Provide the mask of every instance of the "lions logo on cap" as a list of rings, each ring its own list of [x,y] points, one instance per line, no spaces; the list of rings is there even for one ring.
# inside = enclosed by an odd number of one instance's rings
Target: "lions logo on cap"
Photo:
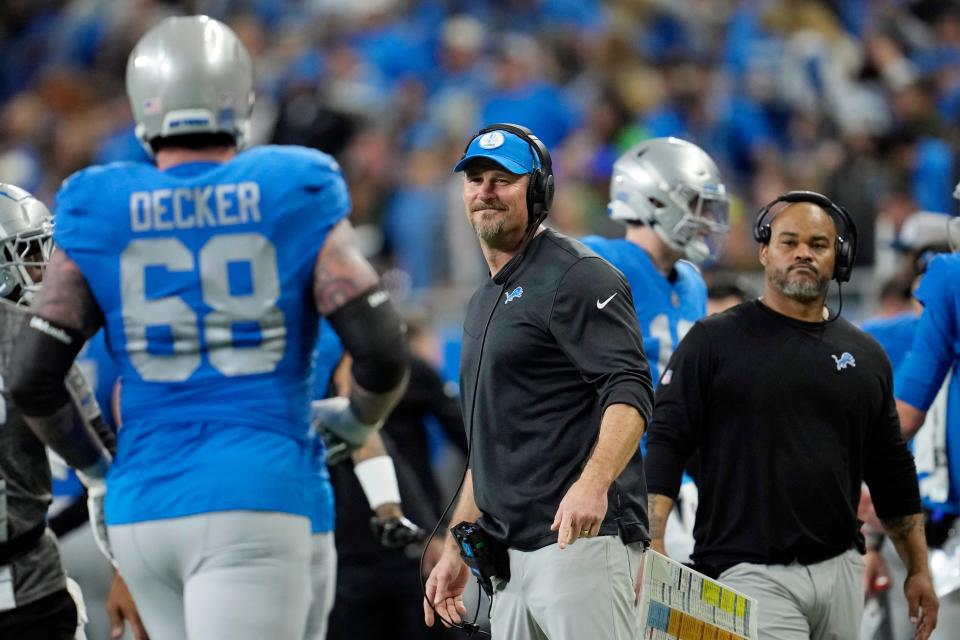
[[[481,148],[488,149],[494,149],[503,145],[505,141],[505,138],[502,132],[498,131],[492,131],[482,135],[479,139],[478,143]]]

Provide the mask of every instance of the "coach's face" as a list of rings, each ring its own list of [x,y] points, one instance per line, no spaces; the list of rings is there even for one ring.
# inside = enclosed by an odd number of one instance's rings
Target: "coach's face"
[[[805,303],[820,299],[824,296],[834,269],[836,228],[832,218],[821,208],[811,203],[802,202],[789,205],[774,217],[771,227],[771,236],[769,244],[760,246],[760,260],[764,267],[767,281],[789,298]]]
[[[510,251],[519,244],[526,230],[528,218],[526,202],[526,194],[529,174],[514,174],[507,171],[500,165],[488,158],[477,158],[469,163],[465,169],[463,197],[466,214],[479,239],[488,246]]]

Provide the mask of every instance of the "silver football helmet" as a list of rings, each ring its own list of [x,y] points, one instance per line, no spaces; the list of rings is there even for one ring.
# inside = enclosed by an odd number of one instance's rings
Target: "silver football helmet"
[[[651,227],[669,247],[684,254],[696,264],[718,255],[728,228],[729,199],[715,162],[698,146],[675,137],[650,139],[633,147],[618,158],[614,165],[610,189],[609,215],[613,220],[641,223]]]
[[[0,183],[0,257],[0,296],[18,303],[27,303],[38,289],[45,269],[53,250],[53,218],[47,207],[28,192],[16,186]]]
[[[250,118],[254,101],[252,62],[248,52],[231,29],[217,20],[202,16],[169,17],[145,34],[135,46],[128,59],[126,74],[126,87],[136,123],[136,135],[151,155],[153,151],[149,143],[154,138],[197,133],[227,133],[233,135],[239,148],[243,148],[249,135]]]

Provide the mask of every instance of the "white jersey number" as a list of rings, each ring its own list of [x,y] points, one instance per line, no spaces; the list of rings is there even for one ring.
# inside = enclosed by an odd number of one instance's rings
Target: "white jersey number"
[[[201,323],[197,312],[177,294],[160,297],[146,296],[146,281],[148,268],[162,268],[169,272],[195,272],[199,262],[199,276],[203,303],[213,310],[203,315],[202,326],[205,349],[211,365],[226,376],[266,373],[275,369],[285,350],[286,330],[284,314],[276,305],[280,295],[280,285],[274,245],[260,233],[245,233],[212,237],[198,252],[197,259],[181,241],[173,238],[133,240],[121,255],[120,268],[122,310],[127,349],[132,363],[144,380],[170,382],[186,380],[199,368],[202,360],[200,335]],[[252,287],[249,292],[232,292],[229,275],[230,265],[236,263],[248,265]],[[148,329],[169,332],[172,353],[163,354],[148,352]],[[259,339],[256,345],[237,345],[233,339],[237,327],[253,323],[258,325]]]
[[[661,375],[666,369],[674,350],[674,337],[671,333],[668,314],[658,314],[651,319],[649,326],[650,337],[656,339],[658,344],[657,363],[657,375]],[[676,329],[676,344],[678,344],[694,324],[688,320],[678,319]],[[648,353],[646,357],[651,358],[652,354]]]

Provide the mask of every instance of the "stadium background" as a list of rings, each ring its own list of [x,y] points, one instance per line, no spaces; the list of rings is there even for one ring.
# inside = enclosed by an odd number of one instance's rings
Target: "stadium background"
[[[880,311],[881,287],[910,264],[893,248],[905,219],[916,211],[955,213],[960,92],[960,3],[950,1],[644,0],[167,0],[5,0],[0,7],[0,178],[28,189],[50,205],[62,178],[91,163],[147,159],[136,141],[123,82],[127,54],[141,34],[168,14],[205,13],[230,23],[254,57],[257,93],[252,142],[306,144],[334,154],[342,164],[353,198],[352,222],[360,229],[365,248],[404,307],[433,318],[446,349],[444,373],[455,378],[460,313],[469,294],[486,272],[459,199],[460,177],[450,173],[466,142],[482,123],[508,121],[529,125],[552,150],[559,188],[550,223],[568,235],[621,233],[605,216],[607,187],[613,160],[632,143],[651,136],[678,135],[703,147],[717,160],[733,197],[730,232],[722,259],[705,267],[708,280],[720,270],[739,273],[759,291],[756,246],[749,234],[755,209],[792,187],[820,190],[849,208],[860,229],[858,268],[844,293],[846,313],[857,321]]]

